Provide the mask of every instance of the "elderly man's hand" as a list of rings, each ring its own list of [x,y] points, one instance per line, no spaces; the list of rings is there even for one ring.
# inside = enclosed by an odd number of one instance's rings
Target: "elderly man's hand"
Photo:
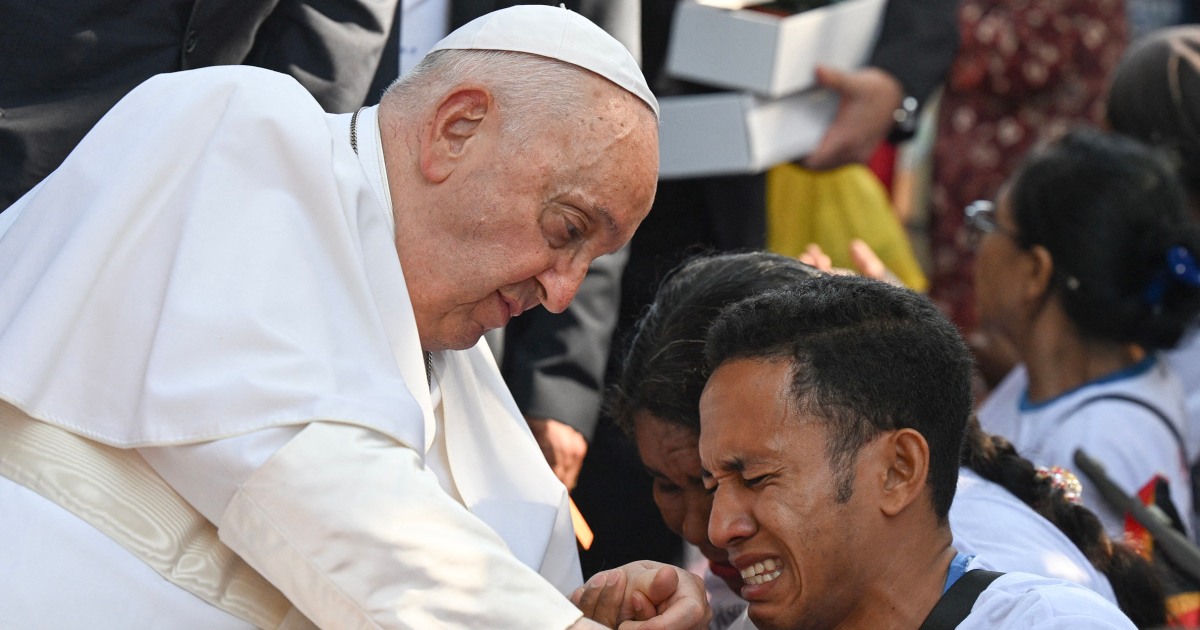
[[[588,449],[588,444],[584,436],[571,426],[554,419],[530,417],[526,415],[527,422],[547,461],[556,475],[569,490],[574,489],[581,470],[583,461]]]
[[[845,72],[830,68],[817,67],[817,83],[837,92],[841,98],[836,116],[816,150],[802,161],[803,166],[814,169],[830,169],[850,163],[864,163],[895,125],[894,112],[901,105],[904,95],[902,86],[892,75],[878,68],[870,67],[850,72]]]
[[[571,595],[571,601],[583,611],[586,616],[606,626],[623,630],[704,630],[712,617],[701,577],[680,568],[652,561],[638,561],[596,575]]]

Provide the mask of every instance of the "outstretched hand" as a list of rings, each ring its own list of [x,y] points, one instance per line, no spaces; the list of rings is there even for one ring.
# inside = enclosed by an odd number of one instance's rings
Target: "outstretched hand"
[[[848,72],[826,67],[817,67],[816,74],[818,84],[838,92],[840,100],[836,116],[816,149],[801,162],[803,166],[818,170],[830,169],[847,164],[866,162],[878,146],[887,136],[895,124],[894,113],[901,104],[904,97],[903,87],[892,75],[878,68],[868,67]]]
[[[596,575],[572,594],[570,599],[589,618],[608,627],[623,630],[705,630],[712,615],[702,581],[698,576],[678,567],[651,561],[638,561]]]
[[[849,245],[850,254],[855,270],[849,270],[833,267],[830,257],[816,243],[810,243],[804,252],[797,258],[802,262],[813,266],[828,273],[855,273],[867,277],[888,282],[899,286],[903,284],[896,275],[890,271],[869,245],[860,239],[853,239]]]

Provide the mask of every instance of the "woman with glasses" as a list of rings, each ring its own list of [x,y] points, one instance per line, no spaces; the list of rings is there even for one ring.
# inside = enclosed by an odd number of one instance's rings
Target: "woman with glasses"
[[[985,430],[1008,437],[1021,453],[1038,465],[1073,468],[1076,448],[1099,460],[1121,490],[1165,507],[1180,530],[1190,534],[1193,497],[1188,471],[1182,387],[1158,351],[1174,347],[1200,310],[1200,230],[1190,221],[1185,193],[1170,167],[1145,147],[1129,139],[1093,131],[1076,131],[1029,157],[1002,189],[996,204],[974,203],[966,209],[967,219],[980,235],[975,274],[980,320],[1014,345],[1021,361],[978,411]],[[1119,540],[1126,536],[1125,516],[1104,501],[1093,483],[1084,483],[1083,503],[1096,511],[1109,534]]]

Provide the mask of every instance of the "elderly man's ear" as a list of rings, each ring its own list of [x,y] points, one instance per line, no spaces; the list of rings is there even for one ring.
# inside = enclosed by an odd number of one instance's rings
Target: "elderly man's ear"
[[[880,490],[880,509],[888,516],[896,516],[902,512],[922,495],[928,488],[926,483],[929,472],[929,447],[923,436],[913,429],[901,429],[882,436],[884,441],[879,452],[886,470]]]
[[[461,87],[447,95],[438,105],[431,124],[422,129],[420,164],[422,174],[430,183],[440,183],[446,180],[460,163],[471,147],[478,143],[489,113],[494,115],[495,109],[491,93],[484,88]]]

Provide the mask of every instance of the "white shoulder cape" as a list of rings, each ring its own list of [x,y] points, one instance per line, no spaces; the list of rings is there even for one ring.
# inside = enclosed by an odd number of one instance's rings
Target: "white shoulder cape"
[[[94,440],[124,448],[200,442],[271,427],[322,421],[344,422],[377,430],[424,454],[432,442],[434,424],[416,329],[386,210],[371,175],[349,147],[348,116],[329,116],[293,78],[256,68],[227,66],[158,76],[133,91],[102,119],[58,170],[3,214],[0,240],[0,396],[37,418]],[[515,555],[566,591],[581,581],[563,486],[551,474],[485,348],[447,353],[442,379],[450,471],[467,507],[505,538]]]

